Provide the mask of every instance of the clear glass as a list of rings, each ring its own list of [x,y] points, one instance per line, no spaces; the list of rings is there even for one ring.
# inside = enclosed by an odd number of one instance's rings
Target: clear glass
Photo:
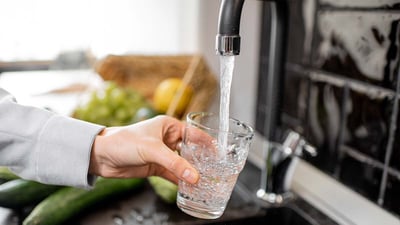
[[[200,173],[200,179],[198,183],[193,185],[180,181],[178,190],[177,201],[177,206],[184,212],[192,216],[205,219],[214,219],[218,218],[223,214],[237,180],[237,178],[244,166],[248,155],[250,144],[254,134],[253,128],[235,119],[230,118],[229,123],[229,131],[219,131],[219,117],[211,113],[201,112],[196,112],[187,114],[187,125],[185,130],[181,152],[182,157],[188,160]],[[220,149],[218,146],[218,135],[227,135],[227,142],[226,149]]]

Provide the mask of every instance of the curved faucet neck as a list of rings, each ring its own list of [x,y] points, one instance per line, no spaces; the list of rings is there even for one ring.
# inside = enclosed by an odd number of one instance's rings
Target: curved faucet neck
[[[218,29],[218,34],[232,36],[239,35],[240,24],[241,14],[244,2],[244,0],[223,0],[221,3],[219,14]]]
[[[216,50],[217,54],[222,55],[239,55],[240,51],[240,33],[239,35],[240,26],[241,14],[244,2],[244,0],[222,0],[219,13],[218,28],[218,33],[216,39]]]

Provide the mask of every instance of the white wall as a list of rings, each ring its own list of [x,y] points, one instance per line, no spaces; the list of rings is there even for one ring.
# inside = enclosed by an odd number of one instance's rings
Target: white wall
[[[258,71],[259,51],[260,44],[259,43],[260,29],[261,24],[260,20],[261,14],[261,2],[254,0],[247,0],[244,5],[242,15],[240,31],[241,39],[241,54],[235,58],[235,67],[231,92],[231,103],[230,108],[231,116],[248,123],[254,127],[255,121],[255,109]],[[204,55],[208,64],[214,72],[219,77],[219,59],[215,52],[215,38],[217,31],[217,25],[220,1],[212,0],[203,0],[200,2],[199,25],[199,49]],[[218,102],[213,106],[212,110],[218,113]]]
[[[80,50],[90,50],[95,56],[100,57],[110,54],[124,54],[128,53],[149,54],[168,54],[185,53],[197,51],[198,35],[198,7],[200,0],[87,0],[60,0],[56,1],[50,0],[1,0],[0,5],[0,61],[39,60],[51,60],[63,51]]]

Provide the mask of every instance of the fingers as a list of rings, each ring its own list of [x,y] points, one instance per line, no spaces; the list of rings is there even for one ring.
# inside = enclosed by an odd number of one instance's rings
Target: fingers
[[[216,137],[219,135],[216,133],[213,134],[212,132],[210,132],[208,133],[201,129],[197,127],[192,126],[188,126],[185,131],[186,133],[186,138],[192,142],[199,144],[209,145],[216,141]]]
[[[108,153],[106,157],[114,159],[111,164],[113,168],[120,170],[124,167],[135,167],[132,171],[127,172],[126,176],[140,176],[159,175],[173,182],[177,183],[178,179],[184,180],[185,182],[194,184],[198,181],[199,175],[195,168],[193,168],[189,162],[171,150],[178,148],[178,144],[182,139],[184,127],[184,123],[176,119],[164,116],[158,116],[158,117],[137,123],[130,126],[111,129],[109,128],[102,134],[110,138],[112,144],[108,144]],[[142,165],[146,170],[137,171]]]
[[[198,179],[199,179],[199,175],[196,169],[192,167],[190,163],[186,160],[177,154],[171,151],[168,147],[164,146],[163,149],[160,149],[156,152],[149,152],[151,158],[148,158],[149,162],[156,163],[160,165],[166,169],[178,178],[192,184],[197,183]],[[168,180],[173,178],[167,177]],[[146,153],[146,159],[148,156]]]
[[[161,166],[163,166],[177,177],[189,183],[193,183],[193,184],[197,182],[199,178],[199,175],[196,169],[194,169],[190,163],[186,160],[180,156],[175,153],[168,151],[168,156],[166,155],[169,159],[164,161],[164,159],[159,162],[163,165]]]
[[[161,173],[157,174],[158,173],[154,174],[157,176],[162,177],[176,184],[178,184],[179,179],[173,174],[167,170],[165,168]]]

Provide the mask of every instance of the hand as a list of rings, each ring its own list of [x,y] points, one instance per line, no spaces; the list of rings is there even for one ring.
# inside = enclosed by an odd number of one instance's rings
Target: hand
[[[118,177],[122,178],[135,177],[161,176],[175,183],[180,179],[190,183],[196,183],[199,178],[198,172],[183,158],[173,151],[178,150],[180,141],[181,142],[185,126],[183,122],[168,116],[157,116],[157,117],[128,126],[105,128],[96,138],[93,145],[89,169],[89,173],[105,177]]]

